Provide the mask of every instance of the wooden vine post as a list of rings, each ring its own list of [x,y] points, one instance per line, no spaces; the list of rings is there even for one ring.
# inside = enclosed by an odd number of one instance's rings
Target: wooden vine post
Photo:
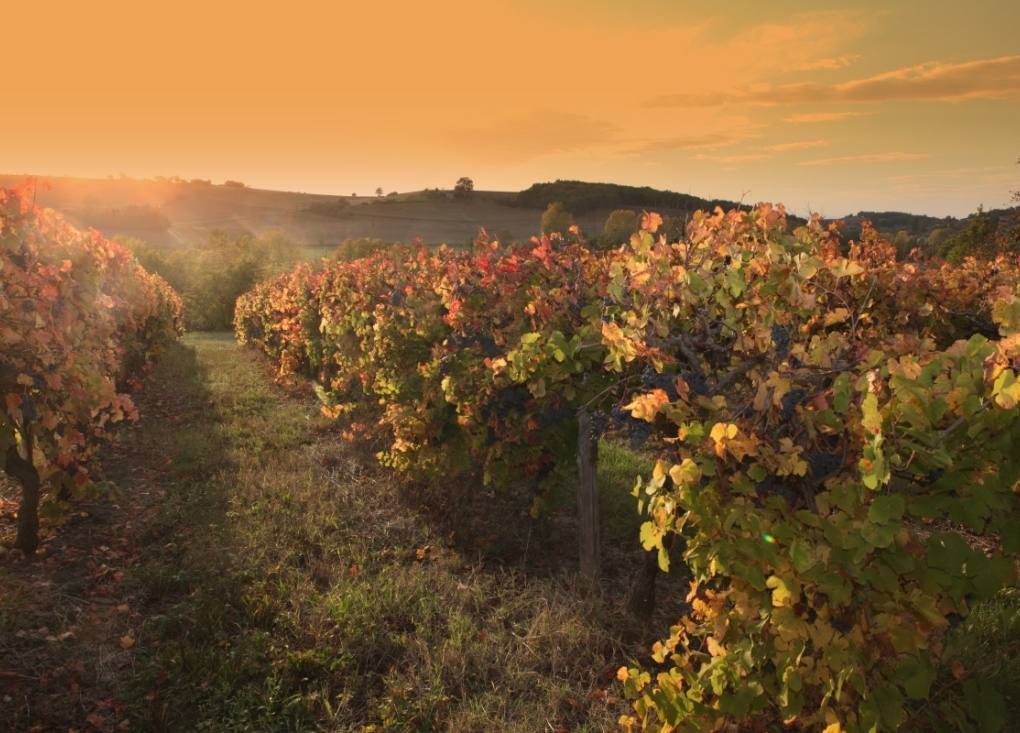
[[[596,582],[600,572],[600,551],[599,508],[597,486],[598,436],[593,433],[591,414],[586,407],[580,407],[578,414],[579,425],[577,458],[579,479],[578,493],[580,568],[581,575],[590,582]]]

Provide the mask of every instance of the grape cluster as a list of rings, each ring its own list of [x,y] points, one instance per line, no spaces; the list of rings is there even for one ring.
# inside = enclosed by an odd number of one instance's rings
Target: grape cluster
[[[38,414],[35,402],[32,396],[28,395],[23,395],[21,402],[21,409],[23,417],[27,421],[33,421],[38,418]]]
[[[464,331],[452,333],[444,340],[444,346],[456,351],[477,346],[487,358],[495,358],[499,353],[495,339],[489,335],[482,335],[478,333],[473,329],[468,329]]]
[[[843,469],[844,458],[842,454],[834,455],[825,450],[809,453],[808,460],[812,477],[816,480],[821,481],[838,474]]]
[[[600,409],[593,412],[591,416],[591,428],[593,435],[597,438],[602,436],[610,427],[613,421],[610,415]]]
[[[613,300],[609,295],[603,297],[603,308],[601,318],[602,323],[607,323],[611,322],[612,318],[608,312],[608,308],[613,304]]]
[[[770,475],[761,481],[753,483],[756,493],[760,496],[777,495],[784,499],[789,507],[793,507],[796,503],[798,499],[798,494],[775,476]]]
[[[944,469],[934,469],[930,471],[927,477],[929,482],[934,483],[938,481],[943,477],[945,473]]]
[[[852,627],[852,625],[841,619],[834,618],[830,622],[831,626],[837,631],[844,634],[849,633]]]
[[[708,386],[702,374],[686,371],[679,374],[688,385],[693,393],[699,396],[707,396],[709,392]]]
[[[631,450],[638,450],[644,445],[655,430],[654,425],[644,420],[636,419],[619,404],[613,408],[611,423],[616,429],[625,430],[628,436]]]
[[[401,289],[394,289],[390,294],[389,300],[391,305],[398,307],[402,306],[406,300],[406,294]]]
[[[651,365],[645,367],[641,375],[641,384],[643,388],[649,391],[656,389],[660,389],[664,391],[672,402],[678,399],[678,394],[676,388],[676,376],[670,374],[657,372]]]
[[[798,389],[787,392],[781,399],[781,421],[786,422],[792,419],[795,413],[795,409],[804,397],[804,392]]]
[[[540,429],[548,428],[571,419],[575,416],[575,411],[568,406],[555,407],[557,408],[548,407],[542,412],[535,417],[535,422]]]
[[[639,449],[644,445],[654,432],[655,428],[653,424],[643,420],[639,420],[632,418],[627,422],[627,429],[630,446],[630,449],[635,451]]]
[[[500,392],[497,404],[497,411],[500,416],[508,416],[513,412],[522,412],[530,398],[530,394],[525,389],[518,387],[506,389]]]
[[[786,359],[789,353],[790,336],[786,328],[777,324],[773,324],[771,331],[771,338],[775,346],[777,356],[781,359]]]

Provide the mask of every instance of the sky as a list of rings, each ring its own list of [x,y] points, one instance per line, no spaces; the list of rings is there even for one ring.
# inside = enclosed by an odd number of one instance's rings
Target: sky
[[[3,85],[0,89],[0,173],[102,177],[113,175],[241,180],[254,187],[341,195],[452,186],[465,175],[481,190],[520,190],[535,182],[569,179],[643,185],[729,200],[782,202],[794,213],[832,216],[891,209],[941,217],[1006,206],[1020,182],[1020,3],[1015,0],[890,0],[745,2],[741,0],[403,0],[347,2],[178,0],[59,2],[38,0],[5,6]]]

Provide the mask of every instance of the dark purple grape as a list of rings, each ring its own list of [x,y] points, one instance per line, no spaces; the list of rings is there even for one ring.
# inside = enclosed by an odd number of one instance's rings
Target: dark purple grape
[[[639,420],[631,418],[627,425],[628,436],[631,450],[638,450],[644,445],[654,432],[655,428],[653,424],[643,420]]]
[[[821,481],[838,474],[843,469],[843,455],[834,455],[825,450],[813,452],[808,456],[808,460],[812,477],[817,481]]]
[[[789,350],[790,337],[786,328],[778,324],[774,324],[771,329],[771,338],[775,346],[776,354],[780,359],[784,359],[788,356]]]
[[[674,375],[657,372],[653,366],[646,366],[643,371],[641,377],[641,383],[643,388],[649,391],[656,389],[660,389],[664,391],[672,402],[678,399],[678,394],[676,388],[676,376]]]
[[[781,400],[782,409],[780,418],[784,423],[793,418],[795,411],[795,407],[800,403],[804,396],[803,390],[791,390],[785,394]]]
[[[38,417],[37,409],[33,398],[29,395],[22,396],[21,407],[23,417],[28,421],[35,421]]]
[[[707,396],[709,392],[708,386],[703,376],[694,372],[686,371],[680,374],[691,390],[695,394],[699,396]]]

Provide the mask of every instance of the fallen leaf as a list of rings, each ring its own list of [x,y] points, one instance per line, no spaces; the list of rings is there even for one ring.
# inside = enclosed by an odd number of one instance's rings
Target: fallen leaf
[[[951,669],[954,676],[957,680],[961,679],[966,675],[966,671],[962,662],[958,659],[954,659],[951,663]]]
[[[124,635],[120,640],[120,644],[121,648],[126,650],[131,648],[135,645],[136,641],[130,635]]]

